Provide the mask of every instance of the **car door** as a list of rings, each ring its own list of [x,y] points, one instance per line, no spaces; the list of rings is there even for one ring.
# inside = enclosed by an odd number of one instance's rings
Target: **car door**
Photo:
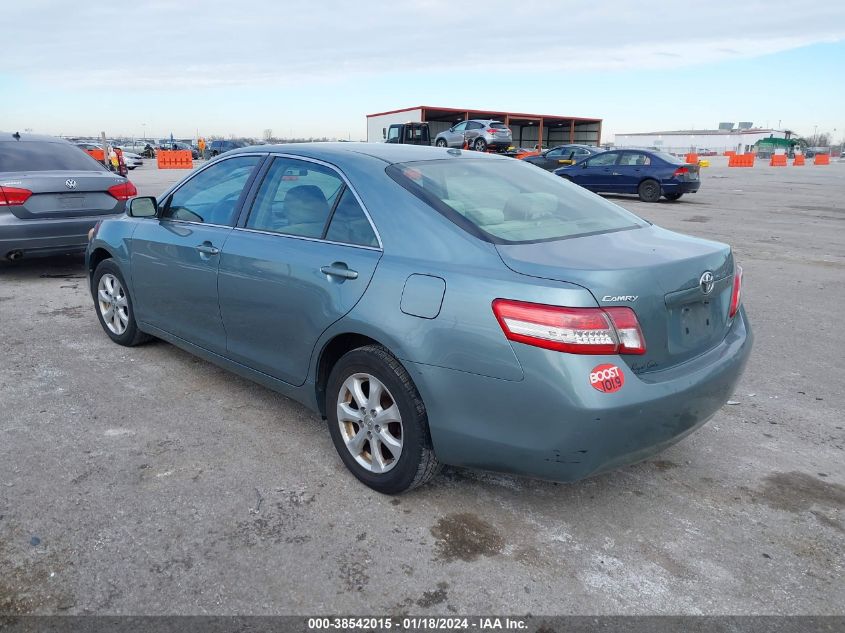
[[[334,168],[321,162],[284,156],[275,157],[258,186],[249,212],[234,230],[223,248],[218,282],[221,312],[227,335],[227,357],[295,386],[305,382],[315,342],[328,327],[352,309],[366,289],[382,254],[378,237],[360,200],[342,175]]]
[[[584,161],[567,173],[578,184],[590,190],[606,192],[614,190],[614,180],[617,176],[615,165],[619,157],[619,152],[606,152],[596,155]]]
[[[539,157],[540,158],[539,165],[547,170],[553,170],[570,163],[560,162],[565,159],[568,154],[565,152],[565,147],[559,147],[548,150],[545,154]]]
[[[218,305],[217,278],[220,251],[231,231],[249,184],[265,155],[234,156],[218,162],[198,172],[165,197],[160,207],[159,217],[140,221],[132,237],[131,270],[137,320],[221,355],[225,350],[225,335]]]
[[[464,136],[471,149],[475,140],[484,134],[485,127],[482,123],[475,121],[468,121],[465,130]]]
[[[447,133],[447,142],[450,147],[454,147],[461,148],[466,140],[465,137],[466,128],[468,123],[467,121],[463,121],[452,127]]]
[[[624,151],[621,155],[615,170],[619,175],[616,179],[616,187],[615,191],[622,193],[636,193],[640,183],[649,173],[652,169],[651,164],[651,157],[644,152],[630,151]]]

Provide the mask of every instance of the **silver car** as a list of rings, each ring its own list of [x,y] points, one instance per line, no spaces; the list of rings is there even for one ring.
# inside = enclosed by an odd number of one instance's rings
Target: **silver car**
[[[478,151],[487,151],[488,149],[505,150],[512,145],[512,132],[504,123],[494,120],[477,120],[473,119],[461,122],[438,134],[435,140],[435,146],[444,147],[463,148],[465,141],[468,148]]]
[[[15,260],[25,256],[61,254],[84,251],[87,244],[87,233],[100,219],[124,213],[126,201],[137,194],[136,187],[125,178],[107,170],[100,163],[71,143],[54,137],[0,132],[0,258]]]

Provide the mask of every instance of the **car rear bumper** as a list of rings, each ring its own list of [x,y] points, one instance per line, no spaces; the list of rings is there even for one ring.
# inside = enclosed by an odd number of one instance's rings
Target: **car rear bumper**
[[[506,148],[512,146],[513,142],[512,138],[488,137],[484,137],[484,139],[490,147],[497,147]]]
[[[698,191],[702,182],[698,180],[696,181],[667,181],[662,184],[663,192],[671,194],[674,193],[694,193]]]
[[[562,481],[577,480],[603,471],[646,459],[683,438],[709,420],[727,401],[740,378],[752,346],[752,335],[743,310],[722,343],[699,357],[665,371],[637,375],[617,356],[575,356],[514,344],[525,373],[523,381],[508,381],[414,363],[407,364],[426,405],[435,452],[444,463]],[[608,362],[617,365],[625,374],[624,386],[615,393],[602,393],[589,384],[589,374],[594,367]]]
[[[5,258],[10,253],[19,251],[25,256],[49,255],[84,251],[88,240],[87,233],[98,221],[113,217],[115,214],[79,217],[64,219],[58,218],[39,220],[22,220],[8,213],[1,213],[0,218],[0,258]]]

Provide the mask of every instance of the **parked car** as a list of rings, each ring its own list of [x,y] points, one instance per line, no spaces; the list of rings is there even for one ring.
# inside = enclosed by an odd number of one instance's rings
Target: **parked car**
[[[555,170],[555,174],[597,193],[624,193],[637,194],[643,202],[657,202],[663,195],[667,200],[676,201],[686,193],[696,193],[700,187],[700,169],[698,164],[689,164],[681,159],[666,153],[647,150],[614,150],[597,154],[572,165]]]
[[[129,170],[132,170],[143,165],[143,160],[142,156],[136,153],[125,151],[123,151],[124,162]]]
[[[494,120],[468,120],[456,124],[447,130],[438,134],[435,139],[435,146],[442,147],[463,148],[465,141],[469,148],[478,151],[485,151],[489,149],[506,150],[513,144],[512,132],[504,123]]]
[[[592,146],[570,144],[559,146],[545,150],[537,155],[528,155],[523,158],[528,163],[539,166],[550,171],[557,169],[564,165],[570,165],[575,163],[594,154],[604,151],[600,148]]]
[[[246,144],[239,141],[213,140],[208,146],[207,151],[211,157],[215,157],[226,152],[236,149],[246,147]]]
[[[197,148],[188,143],[177,141],[165,141],[160,143],[158,149],[162,150],[183,151],[190,151],[193,159],[198,159],[200,156]]]
[[[124,214],[125,201],[136,194],[135,187],[125,178],[109,171],[101,164],[69,142],[54,137],[26,134],[0,133],[0,256],[13,261],[25,256],[60,254],[83,251],[87,243],[87,233],[101,218]]]
[[[382,493],[396,493],[426,482],[442,463],[569,481],[649,457],[704,424],[732,395],[753,343],[741,298],[741,273],[729,246],[660,229],[616,205],[547,172],[506,157],[395,144],[317,143],[247,148],[230,152],[192,173],[158,198],[134,198],[127,216],[102,222],[92,235],[86,258],[97,318],[114,343],[133,346],[154,335],[297,400],[324,415],[340,458],[358,479]]]

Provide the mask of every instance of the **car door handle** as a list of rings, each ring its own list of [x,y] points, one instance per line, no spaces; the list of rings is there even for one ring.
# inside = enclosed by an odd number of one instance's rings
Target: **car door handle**
[[[205,243],[198,245],[195,247],[198,252],[208,255],[217,255],[220,253],[220,249],[214,246],[210,242],[205,242]]]
[[[358,271],[350,270],[343,262],[336,262],[328,266],[321,266],[320,271],[325,275],[339,278],[352,280],[358,278]]]
[[[611,175],[615,176],[619,176],[622,174],[618,172],[612,172]]]

